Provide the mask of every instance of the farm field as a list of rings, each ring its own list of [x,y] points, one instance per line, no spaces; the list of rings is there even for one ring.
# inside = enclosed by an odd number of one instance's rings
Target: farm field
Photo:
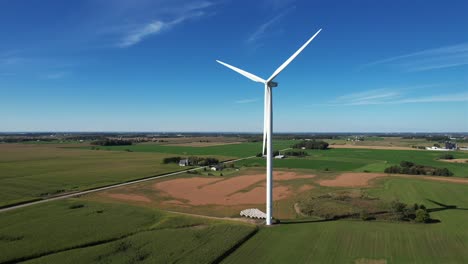
[[[280,168],[297,168],[318,170],[322,171],[326,170],[331,171],[351,171],[362,172],[366,171],[371,172],[383,172],[385,168],[393,165],[397,165],[402,161],[410,161],[418,164],[442,168],[447,168],[454,173],[454,176],[463,177],[468,177],[468,163],[448,163],[437,159],[445,152],[433,151],[396,150],[360,149],[330,149],[325,151],[321,150],[307,150],[308,156],[301,158],[288,157],[288,158],[274,161],[274,166]],[[265,166],[265,160],[261,158],[252,158],[254,159],[245,160],[238,162],[239,165],[246,166]],[[451,153],[457,158],[468,158],[468,153],[464,152]]]
[[[122,204],[114,204],[90,202],[79,199],[68,199],[3,213],[0,222],[0,263],[16,263],[20,261],[27,263],[104,263],[131,263],[135,262],[148,263],[157,263],[180,262],[184,263],[203,262],[213,262],[240,241],[256,231],[256,227],[250,224],[178,215],[157,210]]]
[[[325,139],[332,147],[348,147],[374,147],[376,148],[381,147],[388,148],[397,147],[403,148],[412,149],[412,146],[432,146],[440,142],[428,140],[420,138],[415,138],[389,137],[381,137],[372,136],[368,137],[364,137],[364,141],[348,141],[344,138],[345,139]],[[468,143],[462,142],[458,144],[461,146],[468,146]]]
[[[0,207],[4,206],[47,197],[68,192],[89,189],[170,172],[182,169],[176,164],[162,164],[163,158],[169,155],[161,153],[138,153],[128,152],[94,151],[78,149],[62,148],[52,144],[0,144]],[[221,159],[230,159],[230,157],[217,157]]]
[[[373,195],[387,199],[397,198],[410,203],[416,202],[427,206],[431,212],[431,217],[438,219],[439,223],[422,225],[407,223],[397,223],[373,221],[368,222],[351,220],[325,221],[304,220],[284,221],[281,225],[274,228],[263,228],[253,237],[226,259],[223,263],[242,263],[254,259],[259,263],[309,263],[313,262],[322,263],[466,263],[468,259],[468,254],[465,250],[468,246],[468,230],[466,226],[468,219],[468,185],[463,185],[452,183],[443,183],[413,179],[386,178],[378,182],[382,186],[367,190]],[[447,204],[458,208],[447,208],[436,203]]]
[[[468,233],[465,226],[468,221],[468,163],[438,161],[443,152],[407,150],[344,149],[306,150],[309,156],[298,158],[275,159],[274,211],[281,224],[271,228],[225,219],[214,219],[206,217],[239,219],[239,211],[248,208],[265,209],[265,195],[264,158],[255,158],[239,161],[221,171],[202,170],[125,186],[60,201],[55,201],[2,213],[0,220],[0,252],[8,252],[0,257],[0,263],[15,263],[23,259],[27,263],[100,263],[211,262],[221,260],[226,263],[245,263],[252,259],[259,263],[311,262],[328,263],[463,263],[467,261]],[[181,170],[177,164],[162,165],[162,158],[178,156],[210,156],[223,160],[253,156],[261,150],[261,143],[262,142],[198,146],[183,143],[166,145],[150,143],[94,149],[79,144],[0,144],[0,201],[5,204],[35,199]],[[431,212],[431,217],[441,222],[431,224],[345,219],[331,221],[313,216],[306,216],[295,206],[305,199],[339,192],[362,193],[388,202],[397,199],[409,204],[424,204]],[[453,177],[433,177],[383,174],[384,169],[404,160],[441,168],[445,167],[455,173]],[[287,149],[294,141],[277,141],[276,149]],[[467,152],[450,152],[459,160],[468,158]],[[231,249],[242,241],[241,246],[228,255]],[[199,215],[204,217],[181,215],[175,212]]]
[[[266,192],[264,170],[248,168],[227,176],[206,176],[198,174],[182,174],[175,177],[154,180],[129,186],[120,187],[84,196],[83,198],[93,201],[100,201],[119,203],[128,203],[145,207],[156,208],[173,211],[220,217],[238,217],[241,210],[254,207],[264,208]],[[277,217],[288,218],[294,218],[296,214],[292,205],[298,195],[314,188],[315,184],[313,180],[316,175],[310,173],[310,171],[286,170],[276,172],[275,176],[274,201]]]
[[[132,145],[130,146],[111,146],[99,147],[100,150],[121,151],[125,151],[128,149],[135,152],[151,152],[164,153],[176,155],[183,155],[187,156],[194,155],[213,155],[237,157],[244,157],[253,156],[261,152],[262,146],[262,142],[245,142],[245,143],[208,146],[184,146],[173,144],[174,145],[155,144],[149,143]],[[274,148],[279,150],[289,148],[295,142],[291,140],[279,140],[274,143]],[[80,148],[90,149],[94,147],[87,146]]]

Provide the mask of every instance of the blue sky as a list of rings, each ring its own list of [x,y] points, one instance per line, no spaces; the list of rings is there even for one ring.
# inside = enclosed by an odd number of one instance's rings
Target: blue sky
[[[0,1],[0,131],[206,131],[261,132],[263,123],[263,87],[216,63],[216,58],[266,78],[319,29],[324,29],[312,42],[277,78],[280,87],[274,89],[274,131],[287,132],[468,132],[468,1],[462,1],[363,1],[304,1],[282,0],[258,1],[182,1],[178,0],[148,1],[99,0],[75,1]]]

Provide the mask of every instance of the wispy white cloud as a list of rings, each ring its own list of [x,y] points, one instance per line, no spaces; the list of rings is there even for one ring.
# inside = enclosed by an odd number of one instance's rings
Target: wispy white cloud
[[[235,101],[236,104],[242,104],[253,103],[258,101],[258,99],[243,99]]]
[[[409,103],[423,103],[444,102],[468,102],[468,92],[463,92],[465,93],[461,93],[447,94],[430,96],[422,97],[417,97],[398,100],[394,102],[392,102],[396,104]]]
[[[429,49],[404,55],[397,56],[376,61],[363,65],[361,69],[364,68],[377,65],[387,65],[396,66],[408,71],[423,71],[468,65],[468,43],[461,43],[461,44],[442,47],[433,49]]]
[[[259,26],[247,39],[246,42],[249,43],[254,43],[259,40],[267,36],[271,30],[273,26],[277,24],[280,20],[295,8],[296,7],[292,7],[287,9],[281,13],[275,16]]]
[[[444,94],[433,95],[429,96],[409,96],[401,90],[377,89],[355,93],[338,97],[326,105],[333,106],[345,106],[368,105],[378,105],[397,104],[420,103],[454,102],[468,102],[468,92]]]
[[[157,19],[147,23],[135,26],[131,26],[131,29],[126,32],[124,37],[120,40],[117,46],[123,48],[132,46],[142,41],[146,38],[150,36],[159,34],[163,32],[171,29],[177,25],[191,19],[203,16],[207,13],[203,10],[212,6],[213,6],[213,3],[205,1],[202,2],[192,3],[175,8],[175,7],[166,8],[165,12],[176,14],[172,19],[166,20]]]
[[[65,77],[70,73],[67,72],[53,72],[49,73],[41,75],[42,78],[45,79],[52,80],[61,79]]]
[[[397,91],[393,91],[388,89],[377,89],[355,93],[350,94],[341,96],[332,101],[331,104],[342,105],[360,105],[377,104],[381,104],[386,103],[391,100],[395,100],[401,98],[401,93]]]

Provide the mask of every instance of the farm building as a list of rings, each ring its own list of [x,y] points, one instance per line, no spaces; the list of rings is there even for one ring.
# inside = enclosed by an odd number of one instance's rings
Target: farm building
[[[453,150],[458,148],[457,144],[455,143],[449,142],[445,142],[445,148],[448,149]]]
[[[224,169],[223,165],[219,164],[215,165],[210,168],[212,171],[220,171]]]
[[[179,162],[179,166],[189,166],[190,164],[189,165],[189,160],[187,159],[181,159]]]

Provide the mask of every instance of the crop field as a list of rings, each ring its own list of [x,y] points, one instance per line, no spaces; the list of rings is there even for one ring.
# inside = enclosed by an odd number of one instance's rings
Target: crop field
[[[310,169],[324,171],[357,171],[362,172],[366,171],[373,172],[383,172],[386,167],[399,164],[402,161],[410,161],[418,164],[442,168],[447,168],[454,173],[454,176],[463,177],[468,177],[468,163],[448,163],[437,159],[445,152],[433,151],[395,150],[361,149],[330,149],[328,150],[307,150],[309,156],[302,158],[289,157],[281,160],[274,160],[274,166],[280,168],[295,168]],[[248,166],[265,166],[265,160],[261,158],[256,158],[245,160],[238,162],[239,165]],[[457,158],[468,158],[468,153],[464,152],[449,152]]]
[[[47,197],[72,191],[83,190],[150,176],[181,170],[177,164],[162,164],[163,158],[169,155],[158,153],[138,153],[128,152],[94,151],[78,149],[60,148],[51,144],[0,144],[0,207],[3,206]],[[222,159],[229,159],[229,157],[218,157]]]
[[[380,182],[382,186],[369,190],[370,194],[387,199],[399,198],[404,201],[412,203],[416,202],[424,204],[430,209],[432,217],[441,222],[423,225],[408,223],[397,223],[373,221],[367,222],[354,220],[324,221],[307,220],[287,221],[275,228],[263,228],[251,239],[244,244],[224,261],[224,263],[242,263],[254,259],[259,263],[406,263],[468,263],[468,229],[465,225],[468,221],[468,185],[463,185],[452,183],[443,183],[413,179],[387,178]],[[453,207],[445,207],[437,203],[448,205]]]
[[[241,240],[252,234],[257,229],[254,225],[237,222],[230,222],[171,214],[157,210],[120,204],[111,204],[91,202],[80,199],[69,199],[65,201],[53,202],[3,213],[0,222],[0,263],[14,263],[27,260],[27,263],[100,263],[104,262],[109,263],[157,263],[180,262],[184,263],[203,262],[211,262],[217,259]]]
[[[238,221],[239,210],[250,208],[265,209],[265,159],[253,158],[240,161],[222,171],[202,170],[102,191],[74,198],[51,202],[0,213],[0,263],[15,263],[21,261],[28,263],[166,263],[170,262],[205,263],[220,261],[227,263],[295,263],[468,263],[468,227],[468,163],[437,160],[444,152],[408,150],[335,148],[328,150],[306,150],[309,155],[303,158],[291,157],[274,160],[275,172],[274,207],[275,217],[281,220],[281,225],[268,228]],[[235,142],[206,144],[189,142],[174,142],[170,144],[146,143],[129,146],[99,147],[80,144],[0,144],[0,206],[49,197],[60,194],[181,170],[177,164],[162,164],[163,157],[208,156],[224,160],[254,156],[261,150],[262,142]],[[438,222],[427,224],[378,220],[365,222],[358,219],[325,220],[314,216],[306,216],[295,207],[306,198],[341,192],[360,193],[386,201],[399,200],[409,204],[424,204]],[[383,174],[384,169],[404,160],[423,165],[449,169],[454,173],[453,177],[435,177]],[[275,149],[286,149],[295,142],[284,140],[275,142]],[[468,158],[468,152],[449,152],[461,161]],[[375,138],[374,142],[382,143],[387,139]]]
[[[326,140],[329,144],[334,145],[362,146],[377,147],[397,147],[412,148],[412,146],[432,146],[437,143],[440,144],[440,142],[427,140],[422,138],[413,138],[415,139],[396,137],[379,137],[371,136],[369,137],[364,137],[364,141],[347,141],[346,138],[340,139],[328,139]],[[468,146],[468,143],[460,142],[459,145],[462,146]]]
[[[244,143],[209,146],[187,146],[173,145],[153,144],[147,143],[128,146],[111,146],[99,147],[100,150],[125,151],[128,150],[135,152],[154,152],[185,156],[198,155],[213,155],[237,157],[244,157],[253,156],[261,152],[262,146],[262,142],[248,142]],[[283,140],[274,142],[274,148],[279,150],[288,148],[292,145],[294,141]],[[82,148],[90,149],[94,147],[87,146]]]

